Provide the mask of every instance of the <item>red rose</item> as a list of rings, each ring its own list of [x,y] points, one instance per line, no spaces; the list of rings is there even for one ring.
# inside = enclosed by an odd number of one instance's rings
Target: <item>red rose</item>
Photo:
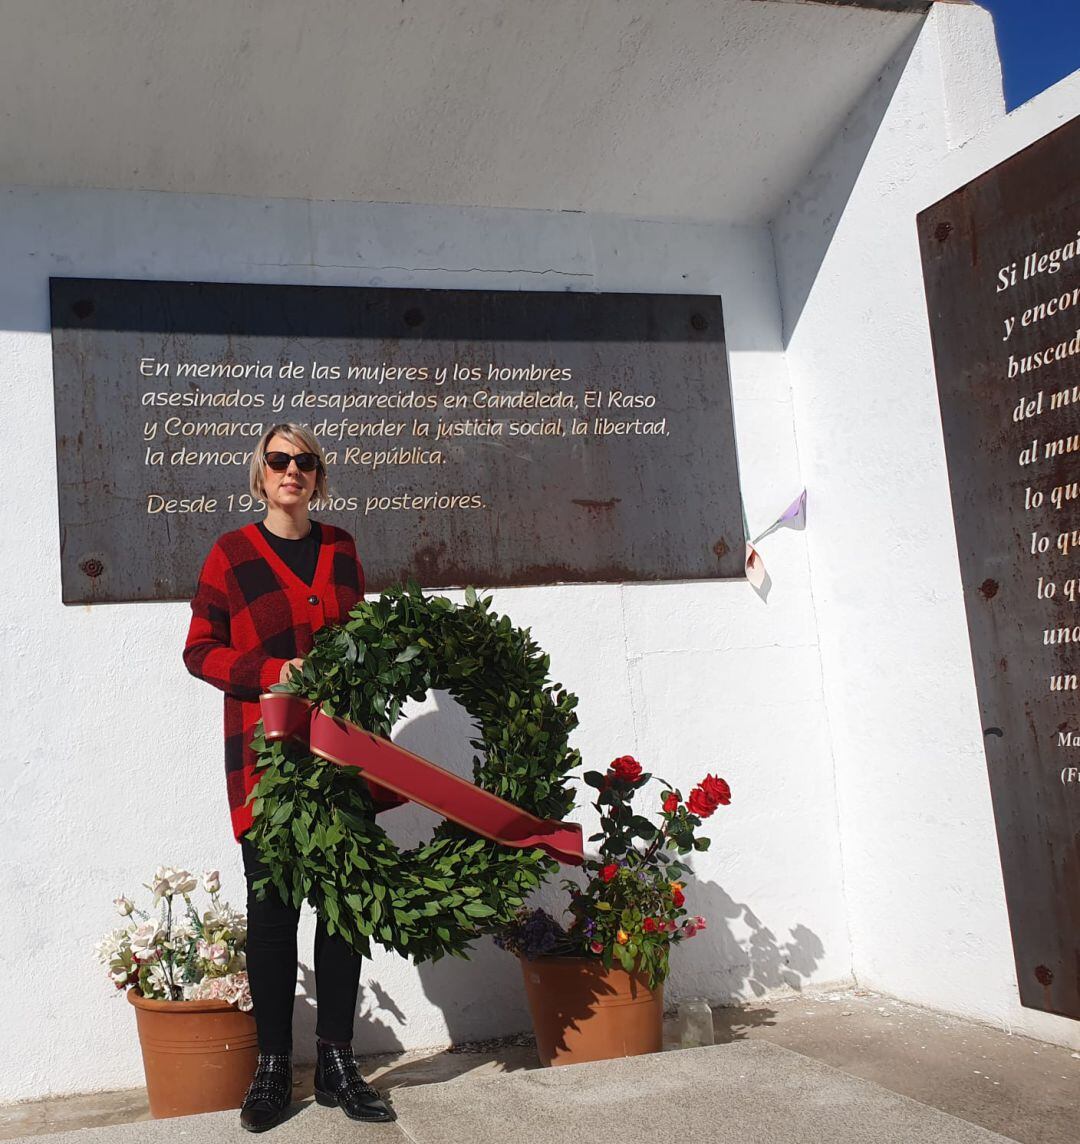
[[[664,798],[662,808],[665,813],[675,812],[679,805],[679,797],[674,793],[669,791]]]
[[[620,867],[616,864],[609,864],[602,868],[600,876],[605,883],[609,883],[618,873]]]
[[[727,782],[709,774],[692,792],[687,801],[687,806],[691,813],[702,819],[709,817],[714,812],[718,805],[729,805],[731,800],[731,791]]]
[[[691,793],[687,801],[687,806],[691,814],[703,819],[709,817],[715,810],[718,804],[714,801],[710,800],[700,787],[696,787]]]
[[[635,781],[641,776],[643,768],[640,763],[631,756],[623,756],[614,760],[610,765],[609,769],[617,779],[629,782]]]
[[[649,933],[657,932],[658,928],[659,928],[655,918],[649,917],[644,920],[643,926],[644,932]]]
[[[728,806],[731,801],[731,791],[728,783],[724,780],[708,774],[700,785],[710,796],[714,796],[718,804]]]
[[[682,891],[677,889],[673,891],[673,902],[676,908],[682,907],[685,901],[685,897]]]

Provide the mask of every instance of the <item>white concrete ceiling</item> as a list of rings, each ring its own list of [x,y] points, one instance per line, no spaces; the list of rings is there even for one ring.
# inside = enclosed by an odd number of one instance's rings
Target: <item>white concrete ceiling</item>
[[[926,13],[934,2],[959,3],[971,3],[973,0],[760,0],[760,2],[783,3],[806,3],[829,4],[840,6],[853,6],[892,12],[917,12]]]
[[[923,19],[918,13],[873,10],[856,4],[778,3],[756,0],[329,0],[0,0],[0,183],[149,189],[258,196],[504,206],[755,222],[772,217],[858,100]]]

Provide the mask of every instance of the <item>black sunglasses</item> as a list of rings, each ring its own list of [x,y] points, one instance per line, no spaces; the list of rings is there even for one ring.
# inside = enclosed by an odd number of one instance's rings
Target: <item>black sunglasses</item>
[[[316,454],[309,452],[302,452],[294,455],[281,451],[273,451],[264,453],[265,465],[275,472],[283,472],[287,470],[291,461],[295,461],[297,468],[303,472],[311,472],[320,466],[320,461]]]

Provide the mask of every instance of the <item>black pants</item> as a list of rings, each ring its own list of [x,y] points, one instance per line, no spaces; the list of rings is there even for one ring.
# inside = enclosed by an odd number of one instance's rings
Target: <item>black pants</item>
[[[247,889],[248,935],[246,949],[248,974],[261,1053],[290,1053],[292,1049],[292,1019],[297,976],[297,930],[300,910],[288,906],[270,884],[263,900],[257,899],[252,889],[253,882],[267,873],[252,843],[245,837],[241,841]],[[324,1041],[340,1044],[351,1043],[362,958],[338,935],[328,935],[324,920],[318,919],[314,947],[317,1012],[316,1035]]]

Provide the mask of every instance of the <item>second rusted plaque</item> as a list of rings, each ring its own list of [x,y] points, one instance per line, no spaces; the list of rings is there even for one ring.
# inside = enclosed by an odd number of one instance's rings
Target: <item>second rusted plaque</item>
[[[1080,1019],[1080,124],[1078,118],[921,214],[919,227],[963,586],[1021,1001],[1027,1006]]]

